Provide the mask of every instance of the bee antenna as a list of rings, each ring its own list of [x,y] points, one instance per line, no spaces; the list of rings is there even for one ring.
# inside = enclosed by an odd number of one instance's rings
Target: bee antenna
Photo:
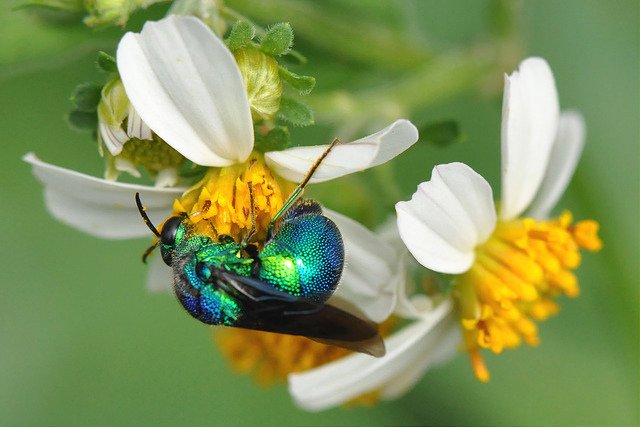
[[[255,232],[256,231],[255,220],[254,194],[253,191],[252,183],[250,180],[247,184],[248,186],[250,201],[251,228],[247,234],[242,241],[242,246],[245,247]]]
[[[340,143],[339,138],[335,138],[332,142],[328,147],[314,163],[310,169],[305,176],[303,180],[299,185],[298,188],[300,188],[300,193],[304,189],[315,172],[322,162],[330,152],[336,145]]]
[[[160,238],[160,234],[147,215],[146,210],[142,204],[140,197],[139,192],[135,192],[135,198],[136,204],[140,214],[148,228],[151,230],[156,237]],[[144,255],[148,255],[146,251]]]
[[[269,225],[269,229],[270,231],[280,217],[293,203],[301,194],[317,169],[333,148],[340,143],[339,138],[335,138],[332,142],[314,163],[305,176],[301,183],[297,186],[281,208],[272,219]]]
[[[152,253],[158,245],[159,244],[159,240],[154,243],[154,244],[147,248],[143,254],[142,259],[143,263],[146,264],[147,264],[147,259]]]

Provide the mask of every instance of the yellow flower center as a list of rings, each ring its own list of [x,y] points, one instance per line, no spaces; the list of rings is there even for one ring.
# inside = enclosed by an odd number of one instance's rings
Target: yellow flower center
[[[489,373],[480,354],[480,349],[489,349],[497,354],[504,349],[518,347],[522,341],[533,347],[539,343],[536,321],[544,320],[560,310],[554,299],[561,295],[576,297],[579,293],[578,280],[573,272],[581,262],[580,249],[599,251],[603,244],[597,235],[599,224],[591,219],[573,224],[572,214],[564,212],[558,219],[539,221],[528,218],[499,223],[490,239],[476,249],[476,259],[472,267],[458,279],[454,293],[460,316],[465,344],[476,376],[481,382],[489,381]]]
[[[252,223],[249,185],[253,191],[256,233],[255,240],[259,242],[265,239],[268,225],[295,187],[292,183],[275,177],[266,166],[262,156],[254,152],[245,163],[221,168],[211,168],[203,179],[184,195],[182,199],[174,201],[174,213],[186,213],[195,227],[194,232],[208,235],[215,239],[220,235],[228,235],[239,241],[251,229]]]

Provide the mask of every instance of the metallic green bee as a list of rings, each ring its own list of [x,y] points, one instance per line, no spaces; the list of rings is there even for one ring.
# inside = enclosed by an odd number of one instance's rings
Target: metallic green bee
[[[220,235],[217,242],[208,236],[191,232],[191,224],[187,216],[173,216],[166,221],[160,232],[150,223],[137,193],[135,201],[146,224],[159,239],[160,252],[164,262],[173,269],[175,293],[179,301],[190,315],[207,324],[221,325],[303,336],[311,339],[380,357],[385,351],[383,342],[374,323],[359,318],[343,310],[325,303],[337,287],[344,265],[344,248],[341,235],[336,225],[322,214],[322,209],[316,201],[299,197],[314,172],[335,144],[337,139],[321,156],[270,223],[265,243],[261,250],[251,240],[255,230],[252,187],[250,182],[252,229],[239,243],[228,235]],[[153,245],[145,254],[144,258],[154,249]]]

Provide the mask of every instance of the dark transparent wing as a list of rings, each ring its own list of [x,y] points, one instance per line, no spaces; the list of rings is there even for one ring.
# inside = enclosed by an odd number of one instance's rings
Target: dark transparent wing
[[[377,324],[362,319],[331,305],[321,304],[303,298],[299,298],[272,288],[270,285],[254,278],[239,276],[229,272],[220,272],[218,283],[223,290],[237,299],[243,306],[243,314],[232,326],[285,334],[305,336],[316,341],[345,348],[379,357],[385,354],[384,342],[378,333]]]

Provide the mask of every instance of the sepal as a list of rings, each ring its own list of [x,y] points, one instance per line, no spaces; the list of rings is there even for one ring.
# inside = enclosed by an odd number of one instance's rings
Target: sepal
[[[76,87],[70,99],[77,111],[86,112],[95,112],[100,101],[101,97],[102,86],[95,83],[82,83]]]
[[[87,112],[76,110],[71,110],[66,117],[69,126],[73,129],[82,132],[95,132],[97,128],[98,124],[98,119],[97,115],[95,111],[91,112]]]
[[[287,82],[291,86],[298,91],[300,95],[306,95],[310,93],[315,86],[316,81],[314,77],[310,76],[301,76],[294,73],[284,67],[280,66],[279,68],[279,72],[281,79]]]
[[[280,109],[277,114],[278,118],[287,122],[293,125],[302,127],[314,124],[314,116],[312,110],[305,104],[291,98],[282,97],[280,101]]]
[[[107,52],[100,51],[98,55],[97,61],[97,65],[100,70],[107,72],[113,72],[118,73],[117,65],[116,61],[114,57],[106,53]]]
[[[257,129],[255,134],[256,136],[256,144],[255,148],[259,151],[263,152],[272,151],[280,151],[290,147],[291,143],[290,133],[287,127],[283,126],[276,126],[265,133],[261,132]]]
[[[294,37],[292,27],[287,23],[278,23],[268,28],[266,33],[262,38],[260,47],[263,52],[272,56],[277,56],[286,55],[290,50],[292,46]]]
[[[247,21],[237,21],[232,28],[229,35],[225,40],[225,43],[230,50],[232,51],[250,46],[252,40],[255,36],[256,32],[255,27]]]

